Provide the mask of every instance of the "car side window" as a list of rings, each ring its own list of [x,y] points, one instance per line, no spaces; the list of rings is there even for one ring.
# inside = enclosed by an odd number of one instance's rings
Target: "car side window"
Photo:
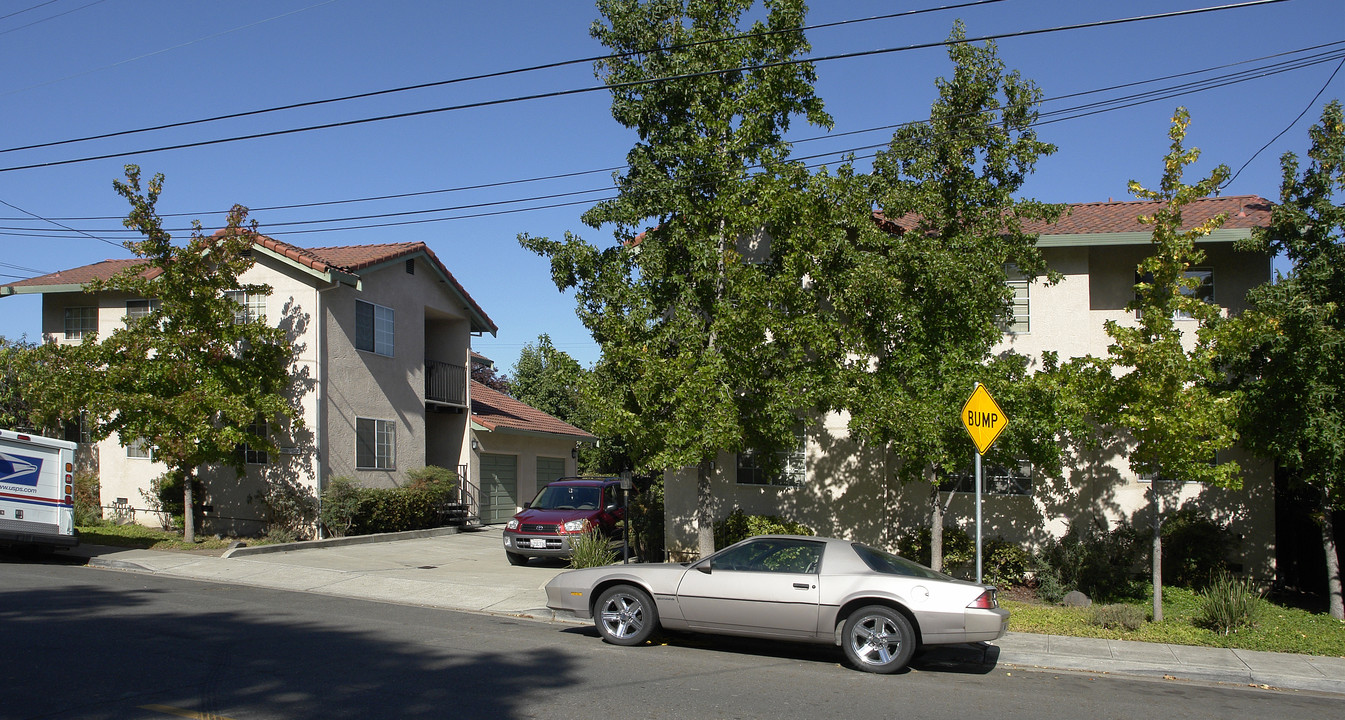
[[[805,574],[816,573],[822,556],[823,545],[817,542],[784,538],[773,538],[746,543],[716,556],[712,559],[711,569],[742,571]]]

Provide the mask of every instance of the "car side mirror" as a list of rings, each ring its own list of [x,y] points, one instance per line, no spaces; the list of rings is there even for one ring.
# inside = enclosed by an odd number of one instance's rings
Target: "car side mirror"
[[[522,506],[524,510],[529,509],[530,509],[531,503],[529,502],[525,502]]]
[[[619,505],[615,503],[611,503],[606,506],[604,510],[609,513],[614,512],[619,509]]]

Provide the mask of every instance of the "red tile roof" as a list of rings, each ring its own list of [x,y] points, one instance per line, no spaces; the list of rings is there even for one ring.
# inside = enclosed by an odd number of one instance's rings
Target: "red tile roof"
[[[143,259],[136,258],[132,259],[110,259],[92,264],[6,284],[10,287],[41,287],[62,285],[81,286],[96,280],[108,280],[125,270],[146,264]]]
[[[473,380],[470,384],[472,421],[492,431],[507,429],[572,437],[578,440],[595,440],[596,437],[572,425]]]
[[[486,324],[492,333],[498,329],[492,320],[457,281],[428,246],[422,242],[332,247],[328,248],[303,248],[257,234],[253,243],[320,273],[335,271],[354,275],[359,270],[422,252]],[[12,288],[82,285],[96,279],[107,280],[128,267],[146,264],[143,258],[107,260],[97,263],[7,284]]]
[[[1143,215],[1152,215],[1162,204],[1149,201],[1109,202],[1069,204],[1065,213],[1056,223],[1025,222],[1023,228],[1028,234],[1054,235],[1150,232],[1153,227],[1140,224],[1137,219]],[[1209,197],[1195,200],[1183,209],[1183,224],[1188,228],[1199,224],[1221,213],[1227,214],[1223,229],[1240,229],[1269,226],[1272,203],[1256,195],[1243,196]],[[875,214],[876,219],[894,232],[905,232],[916,227],[917,216],[910,214],[891,222],[879,214]]]

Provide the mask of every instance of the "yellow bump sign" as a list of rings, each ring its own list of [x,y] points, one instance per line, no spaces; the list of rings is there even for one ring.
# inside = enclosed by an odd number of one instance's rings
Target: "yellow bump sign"
[[[984,455],[1008,424],[1008,418],[982,384],[978,384],[971,396],[962,407],[961,420],[972,439],[979,453]]]

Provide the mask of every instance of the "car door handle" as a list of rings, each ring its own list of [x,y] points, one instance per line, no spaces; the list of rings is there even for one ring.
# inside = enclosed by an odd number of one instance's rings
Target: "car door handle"
[[[805,590],[810,589],[812,586],[806,583],[793,583],[793,587],[796,589],[800,589]]]

